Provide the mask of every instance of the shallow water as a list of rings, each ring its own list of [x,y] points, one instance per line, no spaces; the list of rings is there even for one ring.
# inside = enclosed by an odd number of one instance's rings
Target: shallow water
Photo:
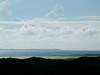
[[[0,49],[0,58],[11,58],[9,57],[23,59],[33,57],[40,57],[48,59],[61,59],[74,58],[78,58],[82,56],[91,56],[91,54],[93,58],[93,56],[97,56],[97,53],[99,56],[100,52],[100,51],[93,50],[95,51],[91,50],[93,51],[87,51],[89,50],[86,51],[82,50],[84,51],[79,50],[81,51],[77,50],[79,51],[73,50],[65,50],[51,49],[35,49],[37,50],[33,49]]]

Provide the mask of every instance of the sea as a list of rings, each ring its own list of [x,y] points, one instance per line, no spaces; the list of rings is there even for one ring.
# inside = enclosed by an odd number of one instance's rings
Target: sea
[[[100,54],[100,50],[67,50],[53,49],[0,49],[0,56],[4,56],[13,55],[27,55],[25,56],[32,55],[85,55],[88,54],[86,55],[93,54]]]

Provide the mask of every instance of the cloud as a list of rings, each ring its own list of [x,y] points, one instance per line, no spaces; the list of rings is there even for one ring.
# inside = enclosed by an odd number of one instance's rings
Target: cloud
[[[91,26],[87,26],[83,28],[82,29],[87,36],[91,36],[97,34],[97,32],[98,30],[94,28],[91,27]]]
[[[22,24],[19,28],[9,29],[5,29],[4,27],[0,27],[0,46],[1,44],[3,49],[4,47],[8,48],[12,48],[10,47],[17,48],[48,48],[52,47],[50,48],[55,48],[55,46],[57,46],[56,48],[64,49],[68,48],[67,47],[71,49],[75,47],[73,46],[76,45],[75,49],[79,49],[79,47],[76,46],[78,46],[83,47],[81,48],[85,47],[84,48],[86,47],[87,49],[86,45],[90,48],[89,46],[93,45],[97,47],[97,43],[98,45],[100,42],[99,43],[100,33],[100,27],[94,27],[94,25],[90,24],[92,25],[87,25],[85,22],[83,26],[83,22],[82,22],[78,24],[76,23],[67,23],[67,24],[63,26],[63,23],[60,23],[61,26],[54,26],[56,27],[48,25],[47,26],[39,25],[32,25],[29,23],[28,23],[24,25]],[[50,24],[54,25],[57,23],[51,22],[53,23],[47,23]],[[43,24],[46,24],[42,22],[40,22]],[[98,48],[99,50],[99,45]]]
[[[68,49],[100,49],[100,40],[99,42],[100,34],[100,21],[96,20],[90,21],[92,20],[78,21],[68,21],[69,18],[61,18],[63,15],[63,7],[62,7],[58,4],[57,4],[54,9],[43,18],[36,18],[32,20],[27,20],[29,19],[24,20],[18,19],[20,18],[16,18],[11,21],[0,21],[0,48],[33,48],[51,48]],[[90,18],[95,18],[99,18],[99,16],[91,16]],[[14,28],[6,28],[6,26],[14,26]],[[85,16],[82,18],[88,18],[90,17],[89,16]],[[78,17],[81,18],[83,17]],[[18,26],[20,27],[15,27]]]
[[[57,20],[63,16],[63,10],[64,8],[58,4],[56,4],[55,8],[47,14],[46,13],[45,18]]]
[[[19,18],[14,18],[13,21],[17,21],[18,22],[23,21]]]
[[[15,35],[13,36],[17,35],[16,36],[18,35],[24,37],[22,38],[29,37],[33,37],[35,39],[39,39],[37,40],[41,39],[39,40],[47,38],[49,39],[56,40],[58,38],[62,39],[65,38],[70,37],[68,38],[75,37],[77,38],[81,36],[82,38],[86,37],[85,38],[93,37],[94,35],[98,35],[100,32],[100,28],[99,30],[100,26],[99,28],[95,28],[91,25],[86,25],[78,27],[70,26],[70,25],[59,27],[45,26],[39,26],[35,25],[37,26],[29,25],[23,25],[21,26],[19,27],[21,28],[10,29],[6,29],[3,27],[1,27],[0,32],[1,30],[1,34],[7,34],[4,36],[9,35]],[[87,37],[88,36],[90,37]]]
[[[8,48],[10,47],[11,49],[11,46],[15,48],[23,48],[21,47],[28,48],[39,48],[36,46],[41,46],[41,44],[44,44],[44,46],[50,45],[50,47],[54,47],[53,45],[55,44],[55,46],[57,45],[66,44],[66,46],[62,46],[63,48],[66,47],[66,49],[69,45],[72,47],[74,47],[70,45],[83,45],[82,46],[82,48],[84,44],[84,48],[87,44],[87,47],[90,43],[91,45],[95,44],[100,43],[98,39],[99,39],[100,35],[100,27],[98,28],[94,28],[93,25],[83,25],[79,27],[79,26],[77,27],[76,25],[76,27],[68,25],[66,26],[58,27],[46,26],[42,26],[34,25],[36,26],[30,25],[22,25],[18,28],[12,29],[5,29],[4,27],[0,27],[0,39],[3,39],[1,40],[0,41],[1,44],[2,42],[2,45],[8,47]],[[32,47],[35,46],[37,47]],[[38,47],[41,48],[43,47]],[[16,43],[16,47],[15,45]],[[61,48],[60,46],[59,48]],[[57,44],[58,43],[60,44]],[[13,45],[15,46],[12,46]]]
[[[10,16],[12,11],[11,10],[11,3],[7,0],[0,3],[0,20],[7,20],[5,21],[10,20]]]
[[[12,24],[19,25],[31,25],[35,26],[33,25],[38,26],[49,26],[56,27],[69,26],[79,27],[88,25],[92,25],[93,27],[97,27],[98,29],[100,22],[100,21],[63,21],[63,20],[61,17],[62,21],[56,20],[58,21],[52,20],[48,20],[44,18],[39,18],[31,20],[22,20],[18,18],[16,18],[15,21],[0,21],[0,24],[3,25],[8,25],[6,24],[10,25],[14,25]]]
[[[84,16],[80,17],[76,17],[80,19],[83,18],[94,19],[100,19],[100,16]]]

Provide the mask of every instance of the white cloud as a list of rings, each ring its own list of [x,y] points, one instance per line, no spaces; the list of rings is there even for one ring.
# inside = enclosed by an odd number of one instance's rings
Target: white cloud
[[[23,21],[19,18],[14,18],[13,21],[17,21],[18,22]]]
[[[83,24],[79,27],[80,26],[70,26],[70,24],[66,26],[62,26],[62,24],[60,25],[63,27],[56,27],[48,26],[44,26],[34,25],[36,26],[28,25],[23,25],[19,28],[13,29],[5,29],[4,27],[0,28],[0,36],[1,36],[0,38],[2,39],[1,43],[3,43],[3,44],[8,46],[9,47],[7,48],[12,47],[10,46],[15,47],[15,46],[11,46],[13,45],[11,44],[16,44],[16,47],[17,47],[20,48],[24,47],[25,48],[36,48],[39,46],[36,46],[36,44],[40,46],[43,42],[45,47],[46,46],[49,44],[53,49],[54,45],[53,47],[54,43],[56,47],[56,45],[66,44],[66,46],[62,46],[63,48],[63,49],[70,45],[71,46],[67,48],[74,48],[73,46],[74,44],[78,46],[79,45],[83,45],[78,48],[77,46],[76,49],[80,49],[79,48],[84,46],[84,48],[87,44],[87,46],[94,45],[98,43],[98,44],[100,43],[98,39],[99,39],[100,35],[100,27],[98,28],[94,28],[93,25],[83,25]],[[37,47],[33,47],[34,45]],[[42,48],[42,47],[38,47],[40,48]],[[19,46],[21,45],[22,47]],[[72,24],[74,25],[74,23]],[[57,44],[58,43],[60,44]]]
[[[63,16],[63,10],[64,8],[58,4],[56,4],[55,8],[51,11],[49,12],[51,13],[46,14],[45,17],[46,18],[57,20]]]
[[[51,20],[47,20],[43,19],[39,20],[33,19],[35,20],[29,20],[15,21],[0,21],[1,26],[3,23],[3,25],[6,24],[4,25],[8,24],[9,26],[9,24],[22,25],[31,25],[35,26],[33,25],[38,26],[48,26],[59,27],[65,26],[69,26],[73,27],[71,26],[78,27],[89,25],[93,25],[91,26],[96,27],[98,28],[100,23],[100,21],[56,21],[52,20],[51,22]]]
[[[95,21],[97,20],[91,21],[90,20],[84,21],[70,21],[64,20],[67,18],[61,18],[63,14],[63,7],[57,4],[53,10],[50,13],[46,14],[45,18],[38,18],[31,20],[22,20],[16,17],[14,21],[0,21],[0,46],[1,46],[0,48],[33,48],[51,48],[68,49],[100,49],[100,30],[100,21]],[[15,28],[11,29],[4,28],[8,25],[19,25],[19,28]],[[91,16],[90,18],[97,18],[97,16],[95,17]],[[89,16],[85,16],[85,18],[89,18]],[[5,26],[3,26],[4,24]]]
[[[77,17],[77,19],[85,18],[86,20],[86,18],[89,19],[100,19],[100,16],[83,16],[81,17]]]
[[[87,26],[83,28],[82,29],[87,36],[95,35],[97,33],[98,29],[92,28],[91,26]]]
[[[11,10],[11,3],[7,0],[0,3],[0,20],[10,20],[10,16],[12,11]]]

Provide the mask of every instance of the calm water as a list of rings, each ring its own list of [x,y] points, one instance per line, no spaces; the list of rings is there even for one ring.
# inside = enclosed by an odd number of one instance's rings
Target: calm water
[[[95,51],[97,50],[91,51],[83,51],[69,50],[61,50],[57,49],[59,50],[55,49],[0,49],[0,56],[14,55],[76,55],[89,54],[100,54],[100,51]]]

